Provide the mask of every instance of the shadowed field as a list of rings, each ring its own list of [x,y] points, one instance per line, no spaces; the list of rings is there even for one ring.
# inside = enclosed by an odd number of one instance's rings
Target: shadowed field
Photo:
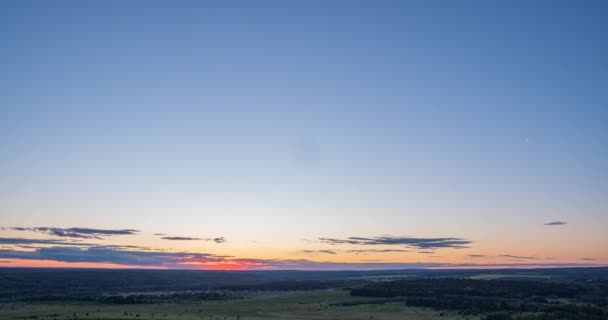
[[[439,316],[439,312],[428,309],[407,307],[402,303],[368,304],[364,302],[376,300],[368,298],[350,296],[348,291],[309,291],[303,292],[265,293],[248,294],[241,299],[217,301],[180,301],[156,304],[118,305],[80,302],[76,303],[5,303],[0,311],[0,318],[5,319],[169,319],[192,320],[196,319],[221,320],[302,319],[384,319],[388,320],[393,319],[450,319]],[[344,306],[339,304],[357,303],[356,305]]]

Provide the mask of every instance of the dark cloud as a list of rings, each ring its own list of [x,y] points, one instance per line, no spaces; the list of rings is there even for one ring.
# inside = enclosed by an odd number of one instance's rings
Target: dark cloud
[[[355,263],[329,262],[320,262],[303,259],[291,259],[287,260],[275,259],[246,259],[203,253],[130,250],[97,246],[85,248],[75,247],[54,246],[54,247],[39,248],[34,251],[0,250],[0,259],[48,260],[71,263],[77,262],[100,263],[109,263],[128,266],[155,267],[161,267],[177,269],[211,269],[220,268],[224,265],[239,266],[246,269],[265,270],[365,270],[398,269],[448,268],[499,267],[508,268],[527,267],[575,267],[600,266],[596,264],[564,263],[556,263],[550,264],[542,263],[482,264],[458,264],[425,262],[409,263],[390,263],[372,261]]]
[[[549,226],[555,226],[566,225],[567,223],[568,222],[560,221],[556,221],[552,222],[549,222],[544,224],[544,225]]]
[[[269,270],[277,269],[286,270],[366,270],[389,269],[423,268],[439,267],[443,264],[433,263],[353,263],[319,262],[302,259],[290,259],[286,260],[276,259],[242,259],[229,256],[222,256],[204,253],[170,252],[131,250],[126,250],[104,247],[91,247],[87,248],[71,247],[49,247],[47,248],[39,248],[33,251],[0,250],[0,259],[48,260],[71,263],[83,262],[94,263],[108,263],[131,266],[151,266],[181,269],[212,269],[225,264],[241,266],[248,269]]]
[[[81,246],[94,246],[97,244],[77,242],[51,239],[41,239],[19,238],[0,238],[0,244],[19,245],[51,245],[72,246],[76,245]]]
[[[208,238],[189,237],[181,236],[164,236],[160,238],[165,240],[182,241],[212,241],[216,243],[223,243],[227,241],[224,237]]]
[[[423,238],[405,237],[383,236],[369,238],[363,237],[350,237],[346,239],[324,238],[318,238],[319,242],[336,245],[344,244],[353,245],[402,245],[413,248],[420,249],[454,248],[466,248],[473,242],[465,239],[453,237],[439,238]]]
[[[84,239],[102,239],[102,236],[129,235],[133,235],[139,232],[139,230],[129,229],[102,229],[82,228],[78,227],[68,228],[40,227],[27,228],[21,227],[14,227],[11,229],[18,231],[26,231],[37,232],[55,236],[64,237]]]
[[[432,251],[418,251],[418,253],[423,254],[434,254],[434,252]]]
[[[330,250],[301,250],[300,252],[308,254],[312,254],[317,253],[327,254],[336,255],[337,253],[336,251]]]
[[[351,250],[347,250],[348,253],[362,254],[373,253],[380,253],[399,252],[410,252],[410,250],[402,249],[355,249]]]
[[[539,259],[539,258],[527,256],[523,256],[509,255],[500,255],[497,257],[503,257],[517,259],[523,259],[534,260]]]
[[[37,260],[49,260],[63,262],[77,262],[110,263],[123,265],[142,266],[167,266],[193,262],[204,263],[215,262],[225,260],[228,256],[218,256],[211,254],[200,253],[168,252],[124,250],[115,248],[101,247],[77,248],[79,247],[51,247],[47,248],[39,248],[33,251],[0,250],[0,258],[7,258]]]
[[[468,257],[475,258],[487,257],[485,255],[475,254],[471,254],[469,255],[468,256]]]
[[[167,234],[161,233],[154,233],[155,236],[164,236]]]
[[[21,248],[28,249],[36,249],[40,248],[45,245],[58,246],[81,247],[96,247],[103,248],[126,249],[130,249],[149,250],[151,248],[132,245],[101,245],[92,243],[80,242],[69,241],[50,239],[42,239],[20,238],[0,238],[0,244],[5,244]]]

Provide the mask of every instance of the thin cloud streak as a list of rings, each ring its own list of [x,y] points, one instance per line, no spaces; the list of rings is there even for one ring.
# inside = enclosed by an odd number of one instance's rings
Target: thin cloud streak
[[[411,252],[410,250],[400,249],[353,249],[351,250],[347,250],[346,252],[350,253],[359,254],[378,253],[385,253],[404,252]]]
[[[326,238],[318,238],[318,242],[335,245],[403,245],[407,247],[418,249],[428,249],[451,248],[459,249],[460,248],[466,248],[473,242],[462,238],[455,237],[433,238],[399,237],[391,236],[379,236],[377,237],[350,237],[346,239]]]
[[[49,235],[61,237],[85,239],[103,239],[102,236],[131,235],[137,234],[140,230],[130,229],[99,229],[75,227],[69,228],[41,227],[13,227],[12,230],[19,231],[26,231],[42,233]]]
[[[313,254],[317,253],[326,254],[336,255],[337,253],[336,251],[330,250],[302,250],[298,252],[309,254]]]
[[[223,243],[227,241],[225,238],[226,237],[207,238],[192,237],[176,236],[164,236],[160,238],[164,240],[179,241],[212,241],[216,243]]]
[[[550,222],[543,224],[546,226],[556,226],[565,225],[568,223],[564,221],[553,221],[555,222]]]
[[[500,255],[497,257],[502,257],[516,259],[521,259],[534,260],[539,259],[541,258],[527,256],[523,256],[509,255]]]

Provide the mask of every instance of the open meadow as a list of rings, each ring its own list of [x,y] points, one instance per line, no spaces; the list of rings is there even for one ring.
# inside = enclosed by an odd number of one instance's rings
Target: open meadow
[[[105,304],[94,302],[66,302],[5,303],[0,310],[0,319],[42,319],[47,320],[58,319],[126,319],[233,320],[292,319],[339,319],[366,320],[373,319],[380,320],[449,319],[430,309],[405,306],[403,303],[373,303],[378,299],[351,296],[347,290],[328,291],[283,292],[263,293],[251,293],[235,299],[214,301],[201,301],[189,300],[150,304]],[[477,317],[468,317],[469,320]]]

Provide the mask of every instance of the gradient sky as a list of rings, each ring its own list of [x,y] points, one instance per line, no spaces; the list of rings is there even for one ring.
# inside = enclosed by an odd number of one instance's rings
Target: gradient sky
[[[357,269],[415,267],[608,265],[608,8],[606,1],[54,1],[1,1],[0,12],[0,266],[74,266],[191,268]],[[161,237],[190,237],[198,240],[168,240]],[[113,230],[138,230],[117,235]]]

